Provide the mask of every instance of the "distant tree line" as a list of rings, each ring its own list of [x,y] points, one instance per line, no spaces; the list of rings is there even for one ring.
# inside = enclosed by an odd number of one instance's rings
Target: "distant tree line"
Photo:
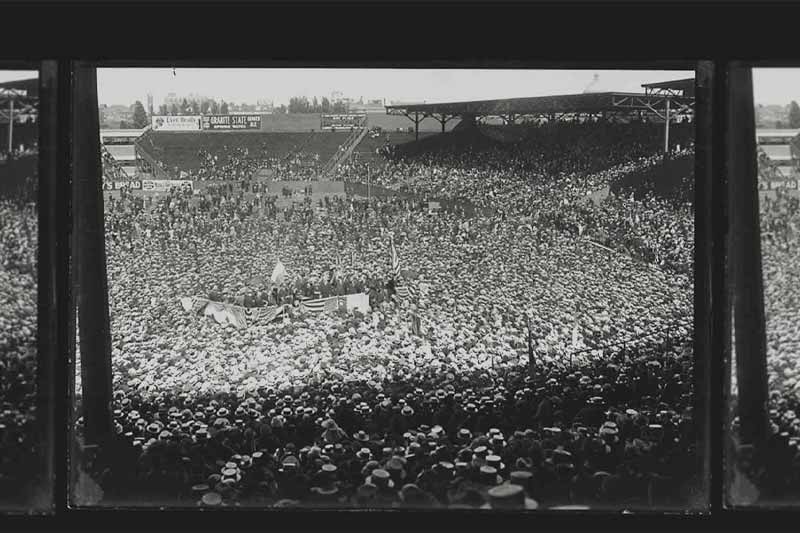
[[[331,102],[328,98],[324,97],[320,100],[315,96],[311,101],[304,96],[290,98],[289,104],[287,109],[288,113],[320,113],[325,114],[329,113],[344,114],[348,112],[348,107],[345,102],[341,101]]]
[[[185,98],[179,103],[172,103],[170,106],[165,103],[160,105],[158,111],[158,115],[194,115],[198,114],[209,115],[217,115],[215,114],[225,115],[230,113],[229,104],[223,100],[219,102],[212,99],[205,99],[201,101],[194,100],[190,101]],[[256,105],[241,104],[239,107],[252,109],[242,109],[240,110],[256,112]]]
[[[800,129],[800,105],[795,101],[791,101],[788,105],[784,106],[770,105],[767,106],[758,104],[755,110],[757,127],[766,128],[787,129]]]
[[[233,111],[258,113],[258,106],[251,104],[229,104],[223,100],[217,101],[210,98],[199,100],[191,100],[184,98],[180,103],[174,102],[170,104],[162,103],[156,111],[158,115],[225,115]],[[339,100],[331,102],[326,96],[319,99],[315,96],[310,100],[305,96],[297,96],[290,98],[288,106],[284,104],[274,107],[273,112],[280,114],[295,113],[318,114],[345,114],[349,112],[349,106],[344,102]],[[137,101],[131,106],[132,116],[130,120],[119,120],[119,129],[144,128],[149,124],[150,118],[141,101]],[[101,127],[107,128],[113,126],[107,119],[105,107],[101,106],[99,110]]]

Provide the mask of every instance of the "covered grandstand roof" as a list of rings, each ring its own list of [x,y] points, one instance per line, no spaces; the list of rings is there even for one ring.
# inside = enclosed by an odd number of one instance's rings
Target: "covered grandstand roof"
[[[26,79],[4,82],[0,83],[0,89],[12,89],[25,91],[29,97],[38,98],[39,82],[38,78],[33,78],[31,79]]]
[[[757,140],[760,142],[772,140],[774,139],[780,143],[787,142],[800,134],[800,129],[757,129],[756,134]]]
[[[15,122],[23,121],[27,121],[29,117],[34,117],[39,114],[37,105],[38,99],[39,81],[37,77],[32,79],[17,80],[0,83],[0,124],[8,124],[11,102],[13,102]]]
[[[101,137],[127,137],[136,138],[140,136],[144,133],[145,129],[101,129],[100,132]]]
[[[437,114],[450,115],[501,116],[506,114],[527,115],[535,115],[632,111],[639,110],[646,113],[662,107],[665,96],[636,93],[605,92],[547,96],[458,102],[385,106],[388,114],[400,114],[417,113],[429,115]],[[689,113],[693,111],[694,98],[690,96],[675,96],[669,95],[674,106],[673,112]]]
[[[471,120],[480,117],[500,117],[508,124],[514,124],[518,118],[525,117],[546,118],[550,120],[560,120],[583,115],[596,116],[639,116],[656,117],[666,123],[665,143],[667,147],[669,124],[675,117],[694,115],[694,79],[688,79],[644,85],[645,93],[605,92],[499,99],[453,102],[394,105],[385,106],[388,115],[404,115],[414,122],[417,139],[419,135],[419,123],[430,116],[441,123],[441,132],[445,131],[446,122],[456,117]],[[690,84],[693,88],[687,93]]]
[[[668,92],[672,94],[679,94],[685,96],[694,96],[695,84],[695,78],[687,78],[683,79],[643,84],[642,85],[646,93],[660,92],[661,93]]]
[[[772,160],[776,162],[784,162],[791,161],[792,157],[789,143],[784,145],[766,145],[762,147],[763,152]]]

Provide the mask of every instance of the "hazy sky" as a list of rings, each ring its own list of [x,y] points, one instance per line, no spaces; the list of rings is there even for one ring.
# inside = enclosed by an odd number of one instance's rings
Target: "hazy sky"
[[[787,105],[793,100],[800,102],[800,69],[796,68],[771,68],[769,69],[753,69],[753,84],[754,100],[756,104],[771,105]]]
[[[0,70],[0,83],[19,80],[37,78],[38,76],[38,71],[20,71],[4,70]]]
[[[694,77],[694,71],[532,70],[456,70],[362,69],[184,69],[126,69],[98,69],[98,103],[130,105],[136,100],[146,103],[146,93],[153,93],[156,108],[168,93],[173,92],[179,95],[198,94],[237,103],[256,103],[258,99],[274,101],[275,105],[286,104],[291,96],[330,96],[333,91],[341,91],[344,97],[372,99],[433,102],[581,93],[592,81],[595,73],[599,74],[599,80],[592,90],[642,92],[641,83]]]

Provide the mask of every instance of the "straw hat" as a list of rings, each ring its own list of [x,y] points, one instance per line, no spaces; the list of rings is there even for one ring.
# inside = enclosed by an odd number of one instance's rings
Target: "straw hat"
[[[488,492],[489,502],[480,507],[483,509],[513,509],[536,510],[539,506],[536,501],[526,496],[524,489],[521,486],[512,484],[504,484],[491,488]]]

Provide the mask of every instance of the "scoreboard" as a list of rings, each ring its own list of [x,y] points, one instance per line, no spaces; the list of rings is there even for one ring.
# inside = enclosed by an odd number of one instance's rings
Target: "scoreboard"
[[[336,130],[337,129],[348,130],[352,128],[360,128],[364,126],[366,122],[366,114],[325,114],[321,116],[321,122],[320,129],[324,131]]]

